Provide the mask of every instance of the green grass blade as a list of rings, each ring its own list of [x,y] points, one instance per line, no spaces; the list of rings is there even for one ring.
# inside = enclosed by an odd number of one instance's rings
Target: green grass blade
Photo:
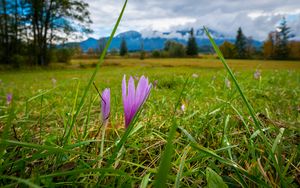
[[[99,140],[86,140],[84,141],[78,142],[74,144],[68,145],[67,145],[63,148],[68,149],[70,149],[83,146],[89,145],[91,143],[95,142],[96,143],[101,141]]]
[[[148,174],[144,176],[140,185],[140,188],[147,188],[148,182],[149,182],[149,178],[151,174],[150,172],[149,174]]]
[[[68,171],[62,172],[58,172],[50,174],[44,175],[39,176],[39,178],[43,178],[56,177],[73,175],[85,173],[88,174],[88,173],[99,172],[113,173],[118,175],[121,176],[129,177],[128,174],[127,174],[124,172],[123,171],[110,168],[95,168],[93,169],[79,169]]]
[[[107,51],[114,36],[120,22],[127,4],[127,0],[125,0],[125,2],[117,20],[115,25],[109,38],[101,55],[99,61],[99,63],[97,63],[96,67],[85,89],[82,97],[77,108],[72,120],[69,130],[68,130],[64,139],[64,145],[66,142],[69,138],[72,131],[77,117],[82,108],[85,101],[85,99],[90,88],[95,78],[101,64],[103,63],[105,55]]]
[[[204,29],[214,49],[221,61],[225,67],[227,71],[232,79],[245,104],[246,105],[251,116],[252,117],[255,124],[258,129],[261,130],[262,125],[261,123],[256,116],[255,112],[251,105],[244,94],[234,74],[228,65],[222,53],[217,45],[214,40],[209,33],[206,27],[204,27]]]
[[[230,68],[227,63],[222,53],[217,45],[214,40],[209,33],[206,27],[204,27],[205,32],[209,39],[215,51],[226,69],[232,79],[246,106],[248,110],[250,115],[252,118],[254,122],[255,127],[262,133],[260,135],[263,141],[267,151],[269,151],[270,155],[270,156],[272,159],[273,164],[280,177],[281,184],[285,187],[286,185],[285,178],[283,177],[276,159],[275,155],[272,151],[271,147],[265,134],[263,134],[262,127],[262,123],[260,121],[257,117],[255,112],[253,108],[247,99],[242,90],[235,76]]]
[[[179,95],[177,102],[175,106],[173,115],[172,120],[172,125],[168,134],[167,141],[167,143],[161,159],[158,171],[154,185],[154,187],[166,187],[167,178],[171,167],[171,163],[173,152],[173,141],[175,137],[176,131],[176,130],[178,126],[177,122],[175,120],[175,115],[176,111],[180,104],[180,102],[183,92],[187,86],[188,80],[187,78],[182,89]]]
[[[223,132],[223,137],[222,142],[223,146],[231,146],[231,145],[228,140],[227,133],[227,129],[230,117],[230,115],[227,115],[225,120]],[[227,151],[229,156],[231,160],[233,160],[232,153],[230,148],[229,147]]]
[[[297,149],[295,149],[291,157],[289,157],[291,158],[286,160],[288,161],[286,166],[285,167],[283,171],[283,176],[285,176],[289,168],[293,161],[296,157],[298,152],[297,153]]]
[[[184,152],[181,158],[181,159],[178,172],[176,178],[175,182],[175,186],[173,187],[178,188],[180,187],[180,181],[182,177],[182,173],[183,171],[186,158],[188,152],[190,148],[189,144],[184,150]]]
[[[69,153],[76,154],[84,156],[95,156],[85,152],[80,152],[63,148],[61,148],[50,146],[36,144],[30,143],[22,142],[11,140],[5,140],[1,139],[2,144],[3,143],[25,147],[32,148],[40,150],[45,150],[54,153]]]
[[[253,139],[257,137],[259,135],[264,133],[262,132],[265,132],[271,129],[270,127],[266,127],[266,128],[261,129],[263,130],[257,130],[251,135],[250,139]]]
[[[227,115],[225,120],[223,132],[223,140],[222,138],[223,145],[227,146],[228,148],[227,150],[230,160],[233,161],[233,158],[231,149],[231,145],[228,139],[227,134],[227,130],[229,122],[230,116],[231,115]],[[234,169],[236,173],[239,180],[238,182],[240,183],[242,187],[247,187],[247,185],[242,176],[241,176],[239,171],[235,169]]]
[[[206,178],[208,186],[208,188],[217,188],[215,187],[222,188],[228,188],[227,184],[223,181],[222,177],[217,174],[216,172],[211,169],[212,168],[207,167],[206,170]]]
[[[115,161],[118,155],[121,150],[122,146],[124,145],[128,138],[134,128],[134,126],[140,114],[141,110],[142,107],[141,107],[130,124],[129,125],[127,129],[126,128],[125,132],[118,143],[117,144],[115,149],[114,150],[113,154],[111,155],[107,164],[107,167],[111,167],[111,166]]]
[[[202,153],[206,154],[206,155],[214,158],[225,164],[230,165],[228,166],[232,166],[236,168],[240,168],[237,164],[230,160],[224,158],[218,155],[213,151],[209,149],[204,147],[197,144],[192,143],[191,146]]]
[[[91,95],[90,100],[87,113],[86,116],[86,117],[83,129],[83,133],[82,138],[85,139],[86,139],[88,131],[88,126],[90,121],[90,117],[92,105],[96,100],[98,97],[93,98]]]
[[[272,152],[275,153],[278,145],[280,143],[285,129],[284,128],[280,128],[279,133],[276,138],[273,144],[272,148]]]
[[[131,133],[134,128],[134,124],[135,125],[138,118],[142,110],[142,107],[144,106],[141,106],[126,130],[125,131],[125,132],[119,141],[118,143],[117,141],[116,147],[113,152],[111,156],[109,158],[106,167],[109,168],[113,165],[121,151],[123,146],[127,140]],[[104,178],[105,174],[106,173],[102,173],[99,179],[98,183]]]
[[[21,183],[33,188],[41,188],[41,187],[33,183],[28,180],[16,177],[10,176],[1,175],[0,178],[4,179],[8,179],[15,180],[19,183]]]
[[[14,108],[13,102],[11,106],[11,107],[8,108],[7,124],[5,126],[4,124],[4,129],[2,130],[0,142],[0,155],[1,159],[5,152],[4,152],[6,149],[6,143],[3,143],[4,138],[5,139],[8,139],[9,137],[9,130],[10,130],[12,126],[13,128],[12,122],[15,117]],[[1,124],[1,120],[0,122]]]
[[[189,140],[194,143],[197,143],[195,139],[196,138],[193,138],[191,134],[185,129],[183,127],[179,126],[178,128],[182,131],[182,134],[183,132],[188,139]]]
[[[196,149],[200,152],[205,154],[210,157],[214,158],[221,162],[230,166],[244,175],[250,180],[260,186],[267,187],[271,187],[263,181],[256,177],[256,176],[249,174],[246,170],[241,167],[236,163],[235,162],[224,158],[218,155],[213,151],[209,149],[199,145],[193,144],[191,144],[192,147]]]

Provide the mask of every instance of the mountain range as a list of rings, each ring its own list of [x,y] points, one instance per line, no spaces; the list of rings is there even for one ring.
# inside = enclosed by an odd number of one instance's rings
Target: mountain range
[[[164,43],[168,40],[173,40],[186,45],[188,39],[190,34],[189,28],[184,30],[179,30],[167,32],[151,31],[145,31],[141,33],[133,30],[124,32],[119,34],[115,37],[113,39],[109,48],[109,50],[115,49],[118,50],[120,46],[122,39],[126,40],[127,47],[129,51],[138,51],[142,49],[146,51],[159,50],[164,48]],[[105,42],[107,41],[109,37],[103,37],[99,39],[89,38],[81,42],[66,44],[69,46],[79,46],[85,53],[90,48],[95,50],[100,48],[100,46],[104,46]],[[210,44],[209,40],[205,33],[203,29],[197,29],[194,33],[195,38],[197,43],[199,47],[209,46]],[[222,44],[224,41],[228,41],[234,43],[235,37],[225,35],[221,33],[214,30],[208,30],[218,45]],[[255,47],[260,47],[262,44],[262,42],[255,40],[252,41]]]

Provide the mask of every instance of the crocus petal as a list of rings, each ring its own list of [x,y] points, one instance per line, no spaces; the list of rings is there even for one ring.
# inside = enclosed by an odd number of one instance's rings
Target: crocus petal
[[[135,87],[134,80],[131,76],[128,83],[128,96],[129,104],[132,105],[134,103],[135,99]]]
[[[128,92],[127,101],[128,108],[127,110],[128,118],[127,123],[129,124],[130,122],[133,118],[136,112],[135,105],[135,101],[136,97],[135,88],[134,80],[131,76],[128,83],[128,89],[127,94]]]
[[[128,106],[129,108],[127,97],[128,99],[127,94],[127,90],[126,81],[126,77],[124,74],[122,82],[122,97],[124,109],[125,121],[125,122],[128,122],[128,118],[129,114],[128,113],[129,111]],[[124,123],[126,124],[128,123]]]
[[[128,82],[128,89],[127,91],[126,84],[126,78],[124,75],[122,83],[122,96],[124,108],[125,122],[125,127],[127,128],[138,111],[149,95],[152,85],[150,84],[149,83],[148,79],[143,76],[141,77],[139,81],[136,90],[135,87],[134,80],[131,76]]]
[[[136,99],[136,103],[135,107],[138,108],[139,108],[139,104],[140,106],[141,104],[144,100],[146,91],[147,91],[147,87],[148,83],[146,78],[143,75],[140,79],[138,84],[137,87],[136,95],[137,95]]]
[[[137,95],[140,97],[137,99],[138,103],[137,108],[139,109],[141,107],[148,97],[150,93],[150,90],[152,86],[152,84],[149,84],[149,83],[148,79],[143,76],[142,76],[139,82],[138,88],[137,89],[139,90],[139,94],[137,91]]]
[[[102,118],[103,122],[107,120],[109,118],[110,112],[110,90],[111,89],[107,88],[103,91],[102,96],[101,108],[102,114]]]

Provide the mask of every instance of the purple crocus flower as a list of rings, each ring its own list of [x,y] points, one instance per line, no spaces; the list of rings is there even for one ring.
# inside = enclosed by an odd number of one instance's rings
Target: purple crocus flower
[[[7,101],[8,106],[12,101],[13,96],[12,93],[8,93],[6,97]]]
[[[111,89],[107,88],[102,92],[101,100],[102,98],[101,104],[102,120],[104,122],[106,122],[108,120],[110,113],[110,90]]]
[[[258,79],[256,80],[260,79],[261,75],[261,72],[258,70],[257,69],[254,73],[254,79]]]
[[[148,97],[153,84],[149,84],[148,78],[147,78],[143,76],[140,78],[136,89],[135,86],[134,80],[131,76],[128,82],[128,87],[127,89],[126,80],[126,76],[124,75],[122,83],[122,96],[124,108],[125,122],[125,126],[127,129],[129,125],[136,114],[140,108],[144,103]]]

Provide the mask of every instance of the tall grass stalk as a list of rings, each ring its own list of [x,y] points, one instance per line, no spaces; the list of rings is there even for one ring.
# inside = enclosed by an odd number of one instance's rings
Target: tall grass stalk
[[[252,106],[247,99],[240,86],[234,74],[231,69],[228,65],[222,53],[212,37],[211,36],[206,27],[204,27],[204,29],[215,51],[229,74],[235,85],[240,95],[248,110],[250,115],[252,118],[254,122],[254,124],[259,131],[260,132],[259,136],[260,135],[268,152],[270,157],[271,157],[273,164],[280,178],[281,185],[286,188],[286,181],[282,174],[281,170],[279,166],[277,158],[275,155],[275,151],[273,151],[267,138],[262,129],[263,126],[259,119],[258,119]],[[276,139],[275,142],[276,144]]]
[[[101,64],[103,63],[104,59],[104,58],[112,40],[114,36],[119,24],[121,20],[125,9],[127,4],[127,0],[125,0],[123,7],[116,22],[111,34],[100,57],[99,62],[100,63],[97,63],[96,67],[90,79],[89,80],[88,84],[85,89],[82,97],[76,109],[75,113],[73,117],[69,128],[63,139],[64,140],[63,144],[66,144],[71,134],[76,121],[76,119],[81,110],[83,106],[88,92],[93,82]]]
[[[168,133],[167,141],[165,149],[163,152],[161,159],[161,161],[159,167],[157,175],[156,173],[156,178],[154,186],[155,187],[159,188],[160,187],[166,187],[167,179],[171,166],[171,162],[173,154],[174,147],[173,146],[173,141],[175,137],[176,129],[178,128],[178,124],[176,121],[176,111],[180,105],[180,102],[184,91],[186,87],[188,82],[188,78],[187,78],[180,93],[179,94],[177,101],[177,102],[174,107],[174,111],[171,120],[172,124]]]

